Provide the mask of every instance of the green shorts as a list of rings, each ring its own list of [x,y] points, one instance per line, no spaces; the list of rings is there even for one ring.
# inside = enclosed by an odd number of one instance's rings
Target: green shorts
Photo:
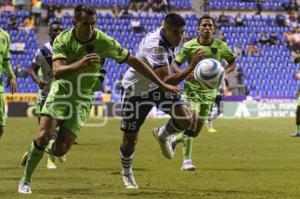
[[[298,95],[297,102],[297,106],[300,106],[300,95]]]
[[[4,93],[0,93],[0,126],[3,126],[1,127],[5,126],[6,122],[7,115],[5,109]]]
[[[192,110],[198,112],[200,119],[203,122],[205,122],[208,118],[210,114],[211,110],[212,107],[215,101],[215,99],[217,95],[217,90],[215,89],[211,90],[207,90],[191,91],[185,90],[183,94],[183,97],[188,104],[188,105],[191,111]]]
[[[74,95],[67,97],[61,97],[64,95],[59,95],[59,91],[53,89],[49,93],[41,112],[41,115],[47,115],[54,119],[61,120],[62,122],[62,126],[70,131],[77,137],[79,133],[81,128],[85,123],[90,113],[91,108],[92,104],[92,96],[86,98],[82,98],[78,96]]]

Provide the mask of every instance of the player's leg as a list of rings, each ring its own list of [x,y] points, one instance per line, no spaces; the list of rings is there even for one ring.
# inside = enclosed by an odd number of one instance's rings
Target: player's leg
[[[87,100],[87,101],[74,100],[71,106],[73,107],[68,118],[68,119],[63,120],[61,124],[60,123],[59,131],[55,140],[51,140],[48,150],[49,154],[59,158],[60,161],[65,161],[66,155],[66,154],[74,143],[80,131],[80,130],[85,123],[87,119],[89,116],[91,108],[91,101]]]
[[[174,157],[175,151],[175,144],[172,145],[170,135],[173,135],[186,129],[191,125],[191,118],[190,112],[185,102],[181,100],[179,96],[175,95],[171,95],[167,93],[163,93],[160,89],[156,91],[161,98],[159,99],[156,97],[153,98],[156,103],[157,108],[170,115],[171,119],[165,124],[158,128],[155,128],[153,132],[155,137],[160,145],[163,154],[166,158],[170,159]]]
[[[218,131],[212,127],[214,126],[212,125],[213,121],[214,120],[221,114],[222,110],[221,105],[222,99],[222,95],[220,94],[219,93],[216,97],[214,105],[212,107],[211,112],[208,118],[207,122],[208,132],[211,133],[215,133]]]
[[[4,132],[4,128],[6,121],[7,116],[5,110],[5,104],[3,96],[3,93],[0,93],[0,139],[1,141],[1,136],[2,136]]]
[[[122,142],[120,146],[120,155],[122,170],[121,172],[124,184],[127,189],[136,189],[139,187],[135,181],[133,173],[132,164],[133,163],[135,147],[138,140],[138,133],[141,126],[144,122],[153,105],[151,102],[147,102],[147,100],[140,97],[134,96],[129,96],[124,93],[122,97],[122,112],[121,129],[123,132],[123,138]]]
[[[192,118],[193,125],[189,129],[185,130],[183,137],[182,135],[183,141],[183,161],[182,170],[195,170],[196,167],[192,164],[192,153],[193,137],[196,137],[200,132],[209,116],[210,112],[216,96],[216,92],[214,91],[203,91],[203,92],[193,95],[194,97],[193,98],[188,100],[189,105],[192,113]]]
[[[197,167],[192,164],[192,156],[193,142],[194,138],[190,134],[186,134],[187,132],[193,134],[195,134],[195,132],[199,133],[204,125],[205,120],[203,121],[201,120],[198,112],[194,110],[191,111],[192,115],[192,118],[193,124],[191,128],[182,133],[182,141],[183,145],[182,149],[183,159],[183,163],[181,168],[182,170],[191,171],[195,170],[196,168]]]
[[[1,137],[4,131],[4,127],[2,126],[0,126],[0,140],[1,138]]]
[[[217,130],[213,128],[213,121],[218,115],[217,105],[216,107],[215,103],[212,107],[211,112],[208,118],[207,123],[207,128],[209,133],[216,133],[217,131]]]
[[[24,174],[22,178],[21,179],[18,190],[19,193],[30,194],[31,192],[30,184],[33,172],[43,156],[45,149],[49,142],[52,136],[52,134],[58,123],[58,121],[53,119],[48,116],[42,116],[41,118],[39,132],[37,138],[32,142],[28,151],[26,164],[24,170]]]
[[[300,135],[300,106],[298,103],[296,111],[296,131],[293,135],[292,133],[292,137],[299,137]]]

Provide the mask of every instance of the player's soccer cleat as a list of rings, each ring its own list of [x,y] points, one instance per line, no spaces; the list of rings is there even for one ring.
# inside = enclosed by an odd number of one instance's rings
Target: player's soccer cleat
[[[211,133],[216,133],[218,131],[216,129],[212,128],[208,128],[208,132]]]
[[[154,128],[153,130],[153,134],[160,146],[163,156],[168,159],[172,159],[173,158],[175,154],[173,149],[172,146],[170,139],[170,135],[168,138],[164,139],[159,138],[158,133],[159,128],[158,130],[158,128]]]
[[[126,188],[127,189],[138,189],[138,186],[134,178],[133,174],[124,174],[122,171],[122,176],[124,185]]]
[[[26,165],[28,155],[28,151],[24,153],[22,157],[20,162],[21,166],[25,167]]]
[[[296,131],[295,133],[290,136],[294,137],[300,137],[300,132]]]
[[[181,170],[186,171],[193,171],[197,168],[192,164],[192,161],[188,160],[190,161],[185,161],[182,166]]]
[[[18,187],[18,192],[24,194],[30,194],[32,193],[30,185],[31,184],[25,181],[21,180]]]
[[[50,157],[49,155],[47,162],[47,168],[50,169],[56,169],[57,168],[55,164],[55,158],[52,157],[54,156]]]

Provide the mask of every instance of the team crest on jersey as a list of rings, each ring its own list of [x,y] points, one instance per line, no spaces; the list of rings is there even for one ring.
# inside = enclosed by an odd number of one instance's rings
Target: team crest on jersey
[[[124,49],[120,47],[121,48],[118,48],[117,52],[118,50],[118,56],[121,56]]]

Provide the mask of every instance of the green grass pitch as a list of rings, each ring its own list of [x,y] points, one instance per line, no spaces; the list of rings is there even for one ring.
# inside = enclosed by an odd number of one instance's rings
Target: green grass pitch
[[[153,127],[163,124],[165,120],[148,119],[141,130],[134,163],[135,178],[140,188],[139,190],[124,190],[120,173],[119,148],[122,136],[119,130],[119,120],[111,119],[107,125],[101,128],[91,127],[83,128],[78,139],[79,144],[73,146],[65,163],[58,163],[58,170],[47,170],[45,155],[34,174],[32,185],[33,194],[28,196],[17,194],[17,186],[23,170],[19,163],[20,158],[36,135],[37,127],[35,119],[21,118],[9,118],[7,124],[6,131],[0,143],[0,199],[13,198],[59,199],[80,198],[142,198],[170,198],[221,199],[275,199],[300,198],[300,138],[291,138],[290,134],[294,131],[294,118],[249,120],[241,119],[232,120],[218,119],[214,123],[219,133],[211,134],[207,133],[206,129],[194,140],[193,155],[193,161],[197,168],[196,172],[184,172],[180,170],[182,158],[181,151],[181,145],[178,146],[176,157],[171,160],[167,160],[162,157],[159,147],[151,133]]]

